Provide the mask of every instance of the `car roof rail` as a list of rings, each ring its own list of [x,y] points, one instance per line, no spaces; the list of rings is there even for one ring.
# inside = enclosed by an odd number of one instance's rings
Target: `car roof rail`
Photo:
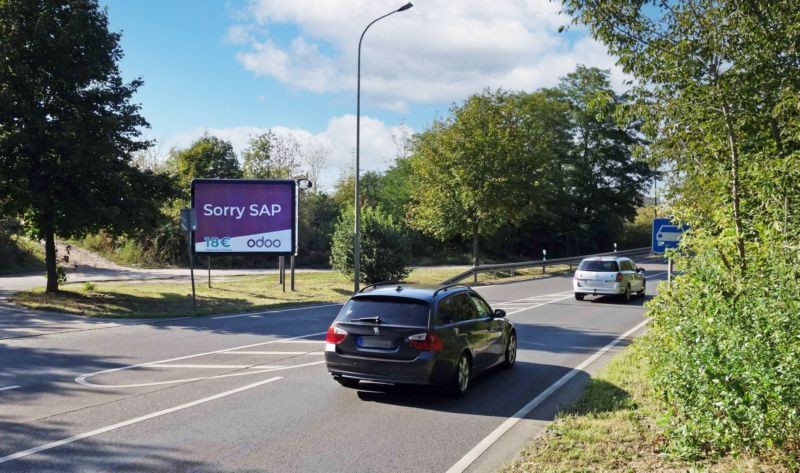
[[[454,287],[461,287],[468,288],[468,286],[464,284],[458,283],[454,283],[456,284],[452,284],[444,285],[436,289],[433,294],[434,298],[439,292],[442,292]]]
[[[357,294],[361,293],[367,290],[368,289],[374,289],[381,286],[394,285],[399,285],[404,284],[400,281],[393,280],[389,280],[387,281],[383,281],[379,282],[369,285],[365,286],[358,291]]]

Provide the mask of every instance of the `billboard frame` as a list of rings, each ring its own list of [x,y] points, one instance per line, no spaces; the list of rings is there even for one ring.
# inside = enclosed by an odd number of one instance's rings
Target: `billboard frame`
[[[196,210],[195,199],[195,188],[197,184],[210,183],[231,183],[239,185],[263,185],[266,183],[272,183],[290,185],[294,196],[291,200],[292,230],[292,247],[286,251],[254,251],[244,252],[222,251],[210,251],[196,252],[196,246],[195,235],[197,228],[192,229],[191,234],[191,251],[196,255],[220,256],[223,255],[236,256],[259,255],[290,256],[296,256],[298,248],[299,202],[298,203],[299,194],[297,181],[290,179],[275,180],[271,179],[229,179],[207,178],[196,178],[191,181],[191,208]]]

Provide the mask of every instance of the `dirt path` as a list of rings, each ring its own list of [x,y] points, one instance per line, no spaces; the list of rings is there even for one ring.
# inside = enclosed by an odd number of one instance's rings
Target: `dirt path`
[[[86,249],[70,245],[61,241],[56,241],[57,254],[59,258],[69,256],[69,262],[63,265],[70,270],[78,270],[86,268],[98,269],[121,270],[131,270],[132,268],[121,266],[97,254]]]

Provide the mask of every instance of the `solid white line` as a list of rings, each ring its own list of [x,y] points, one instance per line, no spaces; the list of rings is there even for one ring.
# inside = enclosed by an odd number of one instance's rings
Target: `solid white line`
[[[314,309],[319,308],[335,306],[341,305],[343,304],[323,304],[321,305],[312,305],[295,308],[287,309],[265,311],[249,313],[228,315],[222,316],[211,317],[212,320],[226,319],[233,318],[252,316],[257,315],[276,314],[284,312],[288,312],[300,310]]]
[[[449,473],[460,473],[467,469],[473,462],[515,425],[548,398],[556,391],[578,374],[585,368],[615,346],[620,342],[646,325],[650,320],[645,320],[621,335],[570,371],[529,402],[488,435],[446,472]]]
[[[124,427],[195,406],[225,397],[269,383],[282,379],[282,377],[274,377],[228,391],[191,402],[128,420],[53,442],[37,447],[22,451],[6,456],[0,458],[0,464],[77,441],[98,435]]]
[[[226,355],[322,355],[325,353],[321,351],[314,352],[292,351],[293,352],[271,351],[231,351],[220,353]]]
[[[9,386],[1,388],[0,387],[0,391],[4,391],[16,389],[22,387],[19,385],[11,385],[13,386]]]
[[[288,339],[280,342],[283,343],[288,343],[293,344],[297,343],[301,344],[310,343],[320,343],[324,344],[327,342],[324,340],[308,340],[292,339]],[[324,334],[327,332],[322,332],[318,334]]]
[[[74,379],[75,382],[82,385],[92,387],[110,387],[92,383],[87,381],[88,378],[102,374],[121,371],[151,365],[162,363],[166,363],[214,354],[276,343],[287,343],[309,337],[325,334],[327,332],[319,332],[317,333],[307,334],[286,339],[281,339],[235,347],[179,357],[131,365],[105,370],[95,372],[79,376]]]

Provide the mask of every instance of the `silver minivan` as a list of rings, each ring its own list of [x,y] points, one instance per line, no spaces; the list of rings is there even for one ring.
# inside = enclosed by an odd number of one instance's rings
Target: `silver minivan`
[[[630,300],[632,292],[644,296],[646,289],[646,279],[643,268],[637,268],[636,264],[628,258],[624,257],[604,256],[606,257],[593,257],[582,260],[574,275],[573,282],[574,295],[576,300],[583,300],[586,295],[612,295],[620,297],[626,302]]]

